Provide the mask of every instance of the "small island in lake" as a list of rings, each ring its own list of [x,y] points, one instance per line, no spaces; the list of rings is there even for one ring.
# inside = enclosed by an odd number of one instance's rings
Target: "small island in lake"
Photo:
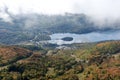
[[[64,41],[72,41],[74,39],[71,37],[65,37],[61,39]]]

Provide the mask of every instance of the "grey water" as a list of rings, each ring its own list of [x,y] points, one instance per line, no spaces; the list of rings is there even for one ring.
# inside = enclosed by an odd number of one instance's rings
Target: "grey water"
[[[120,40],[120,31],[109,31],[105,32],[93,32],[85,34],[81,34],[67,33],[57,33],[50,35],[51,38],[52,39],[47,42],[49,43],[60,45],[65,44],[79,43],[92,42],[96,42],[108,40]],[[71,41],[64,41],[61,39],[65,37],[71,37],[74,39]]]

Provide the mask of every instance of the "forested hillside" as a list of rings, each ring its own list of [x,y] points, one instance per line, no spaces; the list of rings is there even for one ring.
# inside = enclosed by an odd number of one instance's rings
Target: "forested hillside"
[[[10,47],[2,46],[0,48],[0,62],[2,62],[0,68],[0,80],[119,80],[120,78],[120,41],[106,41],[108,42],[103,42],[87,44],[88,43],[82,44],[72,44],[71,47],[74,46],[74,47],[77,46],[77,48],[73,49],[38,49],[31,47],[27,47],[29,46],[25,47],[32,50],[32,51],[18,47],[8,46]],[[18,56],[19,54],[20,58]],[[12,61],[12,62],[9,61],[13,60]],[[6,62],[7,64],[4,63]]]

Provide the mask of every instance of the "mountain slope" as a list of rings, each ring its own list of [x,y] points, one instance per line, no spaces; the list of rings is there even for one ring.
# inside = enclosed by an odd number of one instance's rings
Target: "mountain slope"
[[[78,48],[74,49],[49,49],[44,49],[36,51],[33,50],[33,54],[28,56],[29,52],[31,52],[31,51],[21,48],[11,46],[7,47],[3,47],[0,49],[1,51],[2,58],[6,60],[6,56],[4,55],[8,55],[7,60],[14,59],[15,56],[16,58],[16,54],[23,57],[23,56],[27,56],[28,57],[26,58],[20,59],[20,60],[13,63],[9,63],[8,67],[0,70],[0,79],[2,80],[6,79],[5,80],[13,79],[11,80],[21,80],[19,79],[26,80],[81,80],[79,79],[86,80],[109,80],[119,80],[120,78],[120,41],[109,41],[105,42],[95,43],[87,44],[75,44],[77,47]],[[82,46],[80,47],[77,46]]]
[[[31,55],[32,53],[32,52],[26,49],[16,47],[12,46],[1,46],[0,49],[0,66],[2,66],[10,64],[16,62],[16,61],[27,57]]]

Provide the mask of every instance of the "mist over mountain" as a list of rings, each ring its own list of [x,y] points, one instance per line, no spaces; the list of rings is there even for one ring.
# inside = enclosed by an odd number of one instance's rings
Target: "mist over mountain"
[[[119,26],[120,24],[119,25],[119,20],[114,21],[110,23],[108,19],[102,20],[104,21],[103,23],[99,22],[97,22],[95,23],[89,15],[82,13],[67,13],[67,12],[63,14],[59,14],[58,16],[58,14],[50,15],[45,14],[31,13],[24,13],[16,14],[16,15],[10,12],[9,13],[9,9],[6,5],[4,8],[1,8],[0,13],[0,21],[3,22],[4,22],[11,25],[16,25],[24,29],[24,28],[27,29],[38,27],[41,28],[46,28],[53,27],[54,29],[54,25],[56,28],[56,25],[59,25],[59,28],[61,25],[61,28],[67,27],[67,25],[69,29],[70,28],[74,26],[75,27],[81,27],[85,26],[84,28],[88,29],[87,28],[88,26],[91,27],[102,30],[103,28],[103,30],[107,28],[108,29],[116,29],[116,30],[120,28]],[[19,25],[17,24],[18,22],[19,24]]]
[[[119,23],[118,23],[111,25],[108,24],[100,26],[95,25],[94,22],[90,21],[90,17],[84,14],[77,14],[67,13],[63,15],[46,15],[33,13],[29,14],[23,14],[15,15],[8,12],[6,7],[6,9],[4,11],[5,14],[8,15],[8,18],[0,18],[0,33],[1,40],[0,38],[1,43],[10,44],[16,44],[18,43],[32,40],[35,41],[49,40],[50,39],[49,35],[55,33],[73,33],[82,34],[94,32],[98,32],[113,31],[120,30],[120,28]]]
[[[2,13],[0,13],[0,17],[4,18],[5,19],[9,17],[8,22],[10,18],[9,15],[5,14],[4,12],[5,7],[8,7],[8,12],[14,14],[14,15],[29,14],[35,13],[37,14],[54,15],[58,14],[56,15],[62,14],[62,15],[67,12],[70,13],[76,13],[81,14],[81,13],[85,14],[90,17],[90,21],[95,22],[93,23],[100,27],[101,26],[110,24],[108,25],[111,25],[118,24],[120,21],[119,17],[120,19],[119,13],[120,15],[120,8],[119,10],[120,5],[120,1],[118,0],[112,1],[114,0],[89,0],[91,1],[85,0],[50,0],[52,1],[46,0],[34,0],[36,1],[30,0],[10,0],[12,1],[6,0],[1,0],[0,7],[0,11],[2,11]]]
[[[84,14],[80,14],[66,13],[62,15],[47,15],[43,14],[31,13],[23,14],[23,13],[15,15],[9,12],[8,9],[10,9],[6,7],[1,10],[1,15],[5,14],[0,19],[0,30],[1,36],[0,34],[1,39],[1,43],[11,44],[32,40],[38,41],[51,39],[48,36],[53,33],[74,33],[81,34],[93,32],[97,32],[112,31],[120,30],[120,24],[116,22],[116,23],[109,25],[111,24],[107,23],[103,25],[100,26],[95,24],[95,23],[91,21],[91,19],[88,15]]]
[[[93,0],[89,1],[85,0],[77,1],[79,0],[69,0],[63,1],[65,0],[58,1],[54,0],[50,1],[46,0],[45,1],[37,0],[33,2],[32,0],[28,1],[28,0],[23,1],[23,0],[20,1],[16,0],[9,1],[7,0],[2,0],[0,4],[0,42],[3,43],[10,44],[14,44],[23,42],[28,41],[35,41],[50,40],[50,36],[48,35],[55,33],[71,33],[84,34],[94,32],[105,32],[119,31],[120,29],[120,22],[119,15],[120,11],[118,7],[119,7],[119,0],[114,1],[114,2],[111,0],[107,1],[109,0],[103,1],[105,0]],[[35,6],[30,6],[33,5]]]

